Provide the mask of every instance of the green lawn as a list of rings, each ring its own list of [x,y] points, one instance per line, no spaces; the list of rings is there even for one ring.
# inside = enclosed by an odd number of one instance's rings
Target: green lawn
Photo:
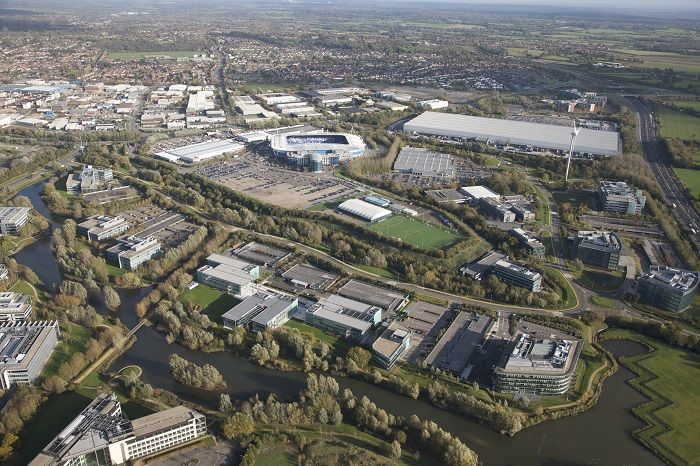
[[[357,268],[373,274],[378,275],[385,278],[392,279],[397,279],[397,275],[386,269],[381,268],[377,267],[360,264],[352,264]]]
[[[700,464],[700,443],[692,432],[700,433],[700,392],[696,389],[700,374],[700,355],[667,345],[657,340],[626,330],[613,329],[605,332],[604,338],[626,338],[640,341],[654,349],[649,353],[625,358],[622,362],[639,376],[630,382],[633,387],[652,400],[635,409],[635,413],[650,425],[634,434],[658,451],[672,464]]]
[[[693,110],[700,111],[700,101],[671,101],[670,103],[674,104],[676,106]]]
[[[560,271],[552,267],[546,266],[543,269],[545,276],[550,278],[552,281],[554,276],[558,276],[559,280],[567,283],[564,287],[559,289],[565,302],[563,303],[562,308],[567,309],[571,308],[577,305],[578,301],[577,297],[574,290]]]
[[[337,354],[344,357],[351,345],[347,340],[328,333],[299,321],[291,319],[285,325],[285,326],[297,329],[314,337],[319,340],[328,344],[333,350]]]
[[[537,220],[541,222],[545,226],[550,225],[550,220],[549,203],[546,196],[539,187],[535,187],[534,191],[538,199],[540,204],[536,212]]]
[[[191,290],[187,290],[180,294],[178,300],[183,303],[190,301],[200,306],[205,314],[213,321],[220,322],[223,314],[240,302],[231,295],[205,285],[200,285]]]
[[[31,284],[23,280],[18,280],[10,289],[10,291],[20,293],[34,297],[36,297],[35,287],[34,289]]]
[[[594,295],[590,297],[589,296],[588,301],[592,304],[603,308],[610,309],[615,309],[615,301],[610,298],[598,295]]]
[[[397,238],[421,248],[428,250],[438,249],[450,245],[462,237],[453,232],[431,224],[427,224],[413,218],[401,215],[395,215],[386,219],[367,226],[368,229],[390,237]]]
[[[87,340],[91,337],[90,329],[71,323],[61,324],[62,339],[56,347],[50,358],[42,371],[42,377],[48,377],[57,374],[61,364],[68,360],[75,351],[84,351]]]
[[[700,196],[700,170],[678,168],[674,168],[675,173],[685,186],[696,196]]]
[[[658,111],[661,126],[660,131],[662,136],[679,139],[686,140],[700,141],[700,118],[688,114],[664,107],[660,107]]]
[[[594,202],[591,198],[591,195],[586,193],[555,192],[552,193],[552,194],[558,206],[561,207],[562,204],[567,203],[571,204],[575,207],[585,205],[589,207],[589,208],[594,206]]]
[[[609,291],[617,289],[623,284],[625,273],[621,271],[613,271],[584,267],[581,272],[570,269],[572,274],[580,284],[592,290],[601,291]]]
[[[153,52],[111,52],[108,54],[109,58],[117,60],[136,60],[144,58],[166,56],[172,58],[192,57],[196,54],[200,54],[204,52],[188,51],[157,51]]]

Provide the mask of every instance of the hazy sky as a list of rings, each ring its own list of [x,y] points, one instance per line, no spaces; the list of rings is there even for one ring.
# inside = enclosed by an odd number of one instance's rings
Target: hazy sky
[[[518,5],[549,5],[579,7],[583,8],[590,7],[595,7],[596,9],[607,8],[638,8],[662,10],[675,9],[695,9],[700,10],[700,0],[590,0],[427,0],[432,1],[469,4]],[[420,2],[425,0],[407,0],[411,2]],[[405,0],[388,0],[388,2],[401,1]],[[700,17],[694,19],[700,19]]]

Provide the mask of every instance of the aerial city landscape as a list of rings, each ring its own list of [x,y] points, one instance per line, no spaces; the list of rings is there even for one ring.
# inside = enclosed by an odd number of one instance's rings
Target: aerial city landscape
[[[96,1],[7,0],[0,3],[0,464],[12,466],[215,465],[603,466],[700,465],[700,6],[685,0],[605,3],[524,1],[387,2],[306,0]]]

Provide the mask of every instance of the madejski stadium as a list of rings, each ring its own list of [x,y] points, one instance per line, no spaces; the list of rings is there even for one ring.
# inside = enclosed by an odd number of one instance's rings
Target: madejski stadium
[[[346,161],[362,156],[366,150],[365,142],[358,136],[345,133],[322,133],[320,134],[285,134],[275,135],[271,140],[271,149],[276,157],[283,158],[291,165],[307,167],[312,171],[319,172],[326,167],[334,167]]]

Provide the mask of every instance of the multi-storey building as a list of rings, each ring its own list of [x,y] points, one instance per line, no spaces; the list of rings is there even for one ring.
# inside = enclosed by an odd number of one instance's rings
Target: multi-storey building
[[[530,232],[517,227],[513,229],[509,230],[509,234],[517,238],[518,242],[525,247],[529,255],[545,258],[545,246]]]
[[[331,295],[320,300],[306,311],[305,319],[308,324],[331,332],[357,342],[364,342],[368,338],[371,329],[381,321],[382,309],[377,306],[366,304],[337,295]]]
[[[411,330],[395,321],[391,323],[375,341],[372,345],[372,353],[375,361],[381,366],[389,370],[410,347],[411,343]]]
[[[492,268],[492,273],[504,282],[527,289],[532,292],[540,292],[542,285],[542,277],[540,273],[512,263],[502,259],[496,262]]]
[[[223,324],[227,328],[234,328],[240,326],[246,326],[255,331],[262,331],[268,328],[276,328],[283,324],[289,319],[290,315],[298,309],[298,300],[296,297],[284,295],[278,293],[266,292],[261,290],[244,300],[222,315]]]
[[[30,317],[33,307],[31,297],[27,295],[22,295],[21,293],[11,292],[0,292],[0,322],[8,322],[25,321]]]
[[[121,268],[132,270],[137,269],[140,265],[154,257],[161,251],[161,243],[153,236],[144,237],[134,236],[130,236],[119,240],[117,244],[107,249],[106,254],[107,259],[115,263]]]
[[[234,294],[241,297],[249,296],[253,293],[252,284],[259,276],[259,266],[233,257],[220,254],[212,254],[206,258],[206,264],[198,269],[196,275],[199,282]]]
[[[502,222],[515,222],[516,218],[516,213],[511,210],[511,206],[502,203],[497,199],[488,197],[479,198],[479,206],[486,216]]]
[[[581,349],[580,340],[559,338],[544,338],[524,333],[519,333],[513,342],[510,351],[504,353],[503,357],[494,370],[494,383],[496,391],[516,393],[532,393],[540,395],[559,395],[567,392],[575,380],[577,363]]]
[[[57,321],[37,321],[33,322],[7,322],[0,324],[0,388],[6,390],[16,384],[28,384],[33,382],[40,374],[58,342],[60,333]]]
[[[690,306],[697,291],[700,278],[700,273],[666,267],[652,267],[647,273],[638,279],[637,289],[642,300],[657,308],[672,312],[682,312]]]
[[[84,236],[89,240],[98,242],[121,235],[127,231],[129,227],[128,223],[122,216],[95,215],[77,225],[77,233]]]
[[[91,165],[86,165],[81,172],[82,173],[76,175],[72,174],[68,175],[66,182],[66,191],[70,194],[76,194],[89,192],[99,190],[106,183],[114,179],[112,168],[106,168],[94,167]]]
[[[639,215],[645,206],[646,198],[640,189],[633,189],[624,182],[602,181],[598,189],[598,195],[605,211]]]
[[[614,232],[602,231],[579,231],[576,237],[573,238],[576,258],[580,259],[583,263],[606,269],[616,270],[618,266],[622,248],[622,244],[618,235]]]
[[[123,413],[120,403],[114,394],[102,394],[94,400],[55,438],[35,457],[29,466],[101,466],[129,464],[194,441],[206,435],[206,419],[204,415],[183,406],[179,406],[130,421]]]
[[[29,215],[30,209],[25,207],[15,207],[8,206],[4,207],[0,207],[0,234],[5,235],[17,235],[20,228],[26,224],[29,220]]]

